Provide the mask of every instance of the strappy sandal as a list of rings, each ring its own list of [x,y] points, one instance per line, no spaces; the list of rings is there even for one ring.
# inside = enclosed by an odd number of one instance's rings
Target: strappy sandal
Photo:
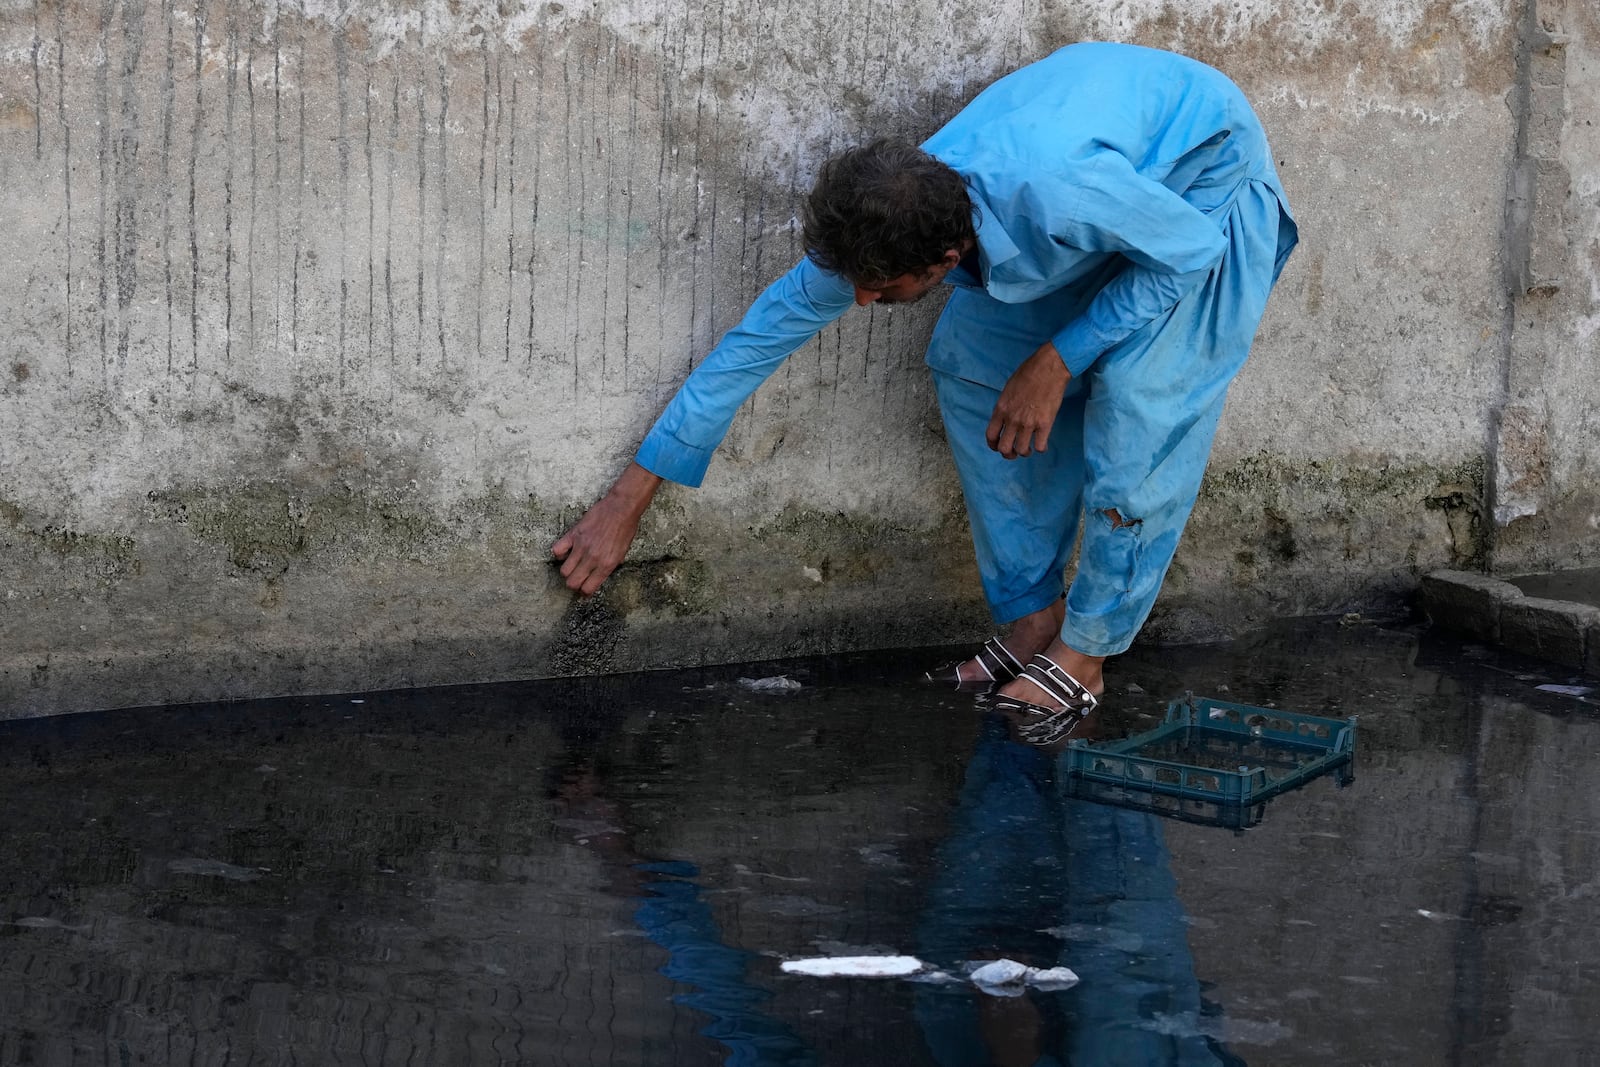
[[[1098,699],[1057,663],[1041,653],[1034,656],[1018,676],[1032,684],[1060,706],[1038,704],[1012,696],[996,696],[989,705],[998,711],[1021,715],[1030,720],[1017,727],[1020,738],[1031,744],[1045,746],[1065,738],[1098,707]]]
[[[986,677],[975,679],[963,679],[958,670],[965,660],[948,663],[925,673],[924,677],[927,682],[964,687],[986,687],[992,684],[1009,682],[1023,673],[1024,666],[1004,645],[998,637],[990,637],[973,659],[984,673]]]

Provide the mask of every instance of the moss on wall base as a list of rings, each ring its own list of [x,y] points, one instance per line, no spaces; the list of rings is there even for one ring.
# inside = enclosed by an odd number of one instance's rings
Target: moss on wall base
[[[1422,572],[1443,567],[1481,567],[1490,547],[1484,500],[1485,463],[1477,456],[1445,464],[1403,463],[1377,458],[1347,457],[1337,461],[1305,461],[1261,452],[1227,463],[1213,463],[1147,633],[1178,640],[1214,637],[1274,617],[1353,611],[1403,611]]]
[[[273,482],[161,489],[148,494],[127,529],[60,531],[13,504],[0,509],[0,564],[10,576],[69,564],[80,568],[75,582],[44,581],[9,589],[0,618],[0,715],[12,716],[105,707],[608,672],[869,648],[934,645],[979,640],[993,627],[982,602],[964,516],[951,505],[921,526],[792,502],[761,515],[704,510],[692,493],[665,493],[629,559],[596,598],[580,599],[566,589],[547,548],[576,510],[495,490],[439,508],[409,489],[312,493]],[[1405,601],[1421,571],[1480,562],[1486,552],[1482,464],[1304,463],[1262,453],[1213,468],[1144,639],[1177,641],[1222,638],[1274,616],[1393,607]]]

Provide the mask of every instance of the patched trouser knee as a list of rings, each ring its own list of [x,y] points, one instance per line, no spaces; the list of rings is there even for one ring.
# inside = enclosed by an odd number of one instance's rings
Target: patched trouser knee
[[[1089,372],[1083,429],[1085,471],[1083,505],[1087,515],[1077,572],[1069,590],[1061,638],[1069,647],[1089,655],[1112,655],[1127,649],[1152,610],[1201,486],[1228,388],[1245,361],[1276,273],[1278,252],[1277,203],[1270,190],[1256,182],[1240,197],[1229,217],[1227,253],[1209,277],[1168,312],[1104,354]]]

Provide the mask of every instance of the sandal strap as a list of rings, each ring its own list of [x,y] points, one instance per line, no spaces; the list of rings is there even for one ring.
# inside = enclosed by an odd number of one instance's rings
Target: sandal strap
[[[1099,701],[1087,688],[1057,663],[1042,653],[1034,655],[1020,675],[1067,709],[1075,709],[1078,715],[1086,714],[1097,706]]]
[[[998,637],[989,637],[975,657],[976,662],[984,670],[991,680],[1008,681],[1018,676],[1024,671],[1025,667],[1004,645]]]

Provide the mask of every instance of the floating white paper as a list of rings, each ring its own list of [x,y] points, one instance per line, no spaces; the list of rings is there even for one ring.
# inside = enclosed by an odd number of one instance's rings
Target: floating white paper
[[[1035,969],[1026,977],[1027,984],[1045,990],[1056,990],[1068,988],[1081,981],[1074,971],[1066,967],[1056,967],[1047,969]]]
[[[738,678],[738,684],[747,689],[758,692],[784,692],[802,689],[802,683],[782,675],[755,679],[744,677]]]
[[[1018,996],[1025,985],[1048,991],[1065,989],[1077,984],[1080,978],[1068,967],[1058,967],[1046,969],[1033,968],[1009,959],[1002,959],[984,964],[971,972],[969,976],[972,982],[985,992],[997,996]]]
[[[63,930],[75,932],[86,932],[91,928],[86,925],[69,925],[55,918],[35,916],[24,916],[8,924],[24,929],[45,930]]]
[[[781,970],[787,973],[800,974],[815,977],[905,977],[921,971],[925,966],[921,960],[910,956],[845,956],[786,961],[781,964]]]
[[[1027,966],[1009,959],[1000,959],[979,967],[970,974],[971,980],[981,986],[1003,986],[1021,984],[1031,970]]]
[[[168,861],[167,869],[174,873],[194,875],[204,877],[216,877],[231,881],[248,882],[260,879],[264,869],[243,867],[216,860],[193,858],[185,858]]]

